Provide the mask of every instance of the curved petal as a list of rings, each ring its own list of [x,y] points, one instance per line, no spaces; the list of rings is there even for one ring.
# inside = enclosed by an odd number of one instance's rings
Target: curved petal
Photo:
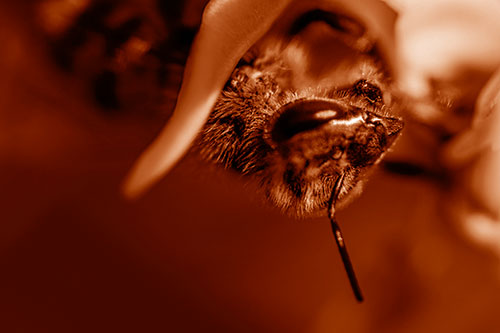
[[[192,47],[184,75],[183,83],[178,98],[177,105],[171,118],[159,136],[140,157],[131,170],[124,184],[123,190],[125,195],[130,198],[137,197],[146,190],[167,172],[171,169],[187,150],[206,120],[225,82],[241,57],[268,29],[284,8],[291,0],[270,1],[266,0],[245,0],[241,1],[219,0],[210,2],[204,13],[200,30]]]

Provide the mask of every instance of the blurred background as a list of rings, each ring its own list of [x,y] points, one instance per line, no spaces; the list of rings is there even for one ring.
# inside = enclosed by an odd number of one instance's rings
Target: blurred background
[[[353,297],[326,218],[295,221],[262,204],[255,188],[236,177],[203,164],[191,153],[147,195],[135,202],[126,202],[118,192],[121,181],[135,159],[163,126],[171,109],[186,54],[171,54],[164,83],[170,88],[159,92],[152,87],[158,79],[150,75],[158,69],[152,60],[147,67],[122,74],[138,84],[127,88],[115,82],[118,96],[128,96],[130,102],[118,107],[109,107],[106,93],[99,101],[100,90],[89,90],[82,78],[102,69],[99,60],[100,43],[87,47],[85,59],[66,70],[53,61],[53,45],[60,45],[59,33],[66,21],[57,21],[85,5],[86,1],[28,1],[16,3],[0,0],[0,169],[0,331],[5,332],[400,332],[492,332],[500,330],[500,277],[498,258],[491,249],[471,240],[445,210],[450,206],[451,189],[425,178],[398,176],[379,169],[368,183],[364,194],[338,216],[366,302],[358,304]],[[164,11],[180,19],[188,37],[196,30],[204,3],[192,1],[182,6],[174,2]],[[165,29],[172,32],[180,28],[173,24]],[[148,31],[156,31],[155,22]]]

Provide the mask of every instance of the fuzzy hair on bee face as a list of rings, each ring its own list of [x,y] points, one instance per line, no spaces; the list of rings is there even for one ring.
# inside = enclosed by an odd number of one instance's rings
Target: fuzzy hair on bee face
[[[336,180],[340,174],[344,174],[344,183],[339,195],[340,206],[344,205],[361,190],[363,181],[373,166],[378,163],[400,132],[403,123],[397,118],[398,98],[393,93],[390,78],[373,45],[365,42],[362,49],[346,42],[339,28],[320,20],[307,22],[300,30],[287,38],[271,35],[254,46],[242,59],[226,84],[205,126],[197,140],[197,148],[203,157],[256,180],[261,186],[268,200],[287,214],[301,217],[321,214],[326,207]]]

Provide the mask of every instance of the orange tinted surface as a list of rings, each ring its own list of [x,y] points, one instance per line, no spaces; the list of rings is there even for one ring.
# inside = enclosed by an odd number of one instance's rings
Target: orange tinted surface
[[[151,192],[137,202],[125,202],[118,193],[119,184],[132,162],[162,126],[164,118],[150,118],[133,113],[114,118],[100,115],[81,97],[78,83],[59,74],[46,62],[44,50],[30,24],[19,18],[26,8],[11,8],[3,3],[0,7],[2,50],[0,88],[0,329],[5,332],[379,332],[491,332],[500,325],[497,313],[500,306],[498,268],[495,258],[486,251],[469,244],[443,216],[442,203],[447,191],[428,182],[376,172],[363,196],[338,215],[366,301],[360,305],[353,298],[326,219],[295,221],[263,206],[253,194],[255,190],[232,175],[215,173],[189,156]]]

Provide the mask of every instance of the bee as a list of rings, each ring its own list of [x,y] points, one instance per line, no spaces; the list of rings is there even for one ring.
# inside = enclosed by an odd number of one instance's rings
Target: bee
[[[364,27],[350,18],[337,14],[316,10],[301,14],[291,26],[284,37],[266,36],[243,57],[227,82],[196,142],[196,147],[203,157],[236,171],[258,182],[268,200],[287,214],[300,217],[323,215],[338,175],[343,174],[344,180],[337,199],[340,207],[361,192],[362,185],[372,167],[378,163],[393,144],[403,128],[403,123],[399,116],[398,99],[392,91],[391,80]],[[321,42],[329,46],[320,47]]]

